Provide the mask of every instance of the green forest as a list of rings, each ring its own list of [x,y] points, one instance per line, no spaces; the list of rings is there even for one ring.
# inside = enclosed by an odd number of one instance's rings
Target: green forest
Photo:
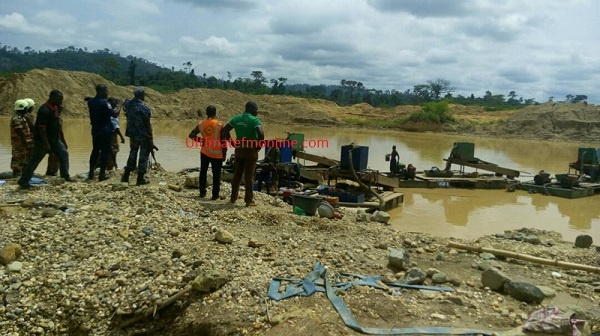
[[[93,72],[119,85],[136,85],[150,87],[161,92],[172,92],[186,88],[202,88],[234,90],[249,94],[287,95],[308,98],[316,98],[330,100],[342,106],[363,103],[376,107],[391,107],[401,105],[423,105],[434,102],[442,102],[483,106],[486,111],[492,111],[522,108],[529,105],[538,104],[534,99],[519,97],[515,91],[511,91],[506,94],[493,94],[488,90],[483,97],[454,95],[455,89],[449,80],[439,78],[416,85],[403,91],[394,89],[386,90],[378,90],[365,87],[362,82],[350,79],[340,79],[339,85],[287,84],[287,78],[283,77],[268,79],[261,70],[249,70],[248,77],[233,79],[231,73],[227,72],[225,79],[204,73],[198,74],[194,65],[189,61],[183,63],[180,69],[168,68],[131,55],[125,57],[108,49],[90,51],[85,48],[77,48],[73,46],[56,50],[36,51],[27,46],[24,50],[0,44],[0,74],[5,77],[17,72],[24,72],[36,68],[52,68],[64,70]],[[581,102],[588,98],[584,95],[568,95],[564,102]]]

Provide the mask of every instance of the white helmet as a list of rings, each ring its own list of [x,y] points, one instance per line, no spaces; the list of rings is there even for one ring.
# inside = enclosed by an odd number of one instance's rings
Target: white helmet
[[[28,103],[28,108],[30,108],[36,105],[35,104],[35,103],[33,99],[29,98],[25,98],[24,100]]]
[[[29,106],[28,102],[25,100],[17,100],[16,102],[15,100],[15,105],[14,110],[17,111],[22,111],[26,110]]]

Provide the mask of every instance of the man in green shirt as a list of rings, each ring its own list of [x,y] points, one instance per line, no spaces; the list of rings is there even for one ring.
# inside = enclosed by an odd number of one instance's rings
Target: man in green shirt
[[[230,202],[234,204],[238,197],[239,188],[242,176],[244,174],[245,197],[246,207],[254,206],[253,197],[253,179],[259,152],[264,143],[264,134],[261,121],[257,116],[258,112],[258,107],[256,103],[252,101],[248,101],[245,106],[245,112],[234,117],[225,125],[221,132],[221,138],[222,142],[227,141],[235,147],[235,153],[234,174],[232,182],[232,192]],[[236,141],[230,141],[230,131],[234,128],[236,135]]]

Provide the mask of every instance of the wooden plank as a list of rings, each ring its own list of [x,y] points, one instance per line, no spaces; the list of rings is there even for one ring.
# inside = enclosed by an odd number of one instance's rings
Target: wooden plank
[[[375,173],[377,172],[371,172],[362,176],[358,173],[360,180],[366,183],[372,182],[371,177],[375,177],[372,179],[374,180],[373,184],[376,185],[394,188],[399,186],[399,180],[396,178],[390,177],[380,174]],[[354,176],[350,172],[346,171],[334,171],[336,172],[331,172],[330,177],[333,178],[337,177],[344,178],[350,180],[355,181]]]
[[[491,163],[484,163],[480,160],[478,163],[462,160],[455,158],[451,159],[452,164],[461,165],[483,170],[490,171],[511,177],[517,177],[520,175],[519,171],[507,168],[501,167],[495,164]]]
[[[339,165],[339,161],[328,158],[324,156],[322,156],[311,154],[304,152],[297,151],[295,154],[296,157],[320,164],[329,167],[335,166]]]

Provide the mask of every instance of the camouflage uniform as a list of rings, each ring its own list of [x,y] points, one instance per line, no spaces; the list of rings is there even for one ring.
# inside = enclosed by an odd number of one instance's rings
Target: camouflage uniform
[[[12,151],[11,168],[14,176],[20,175],[24,166],[28,160],[33,146],[33,137],[24,115],[16,114],[10,119],[10,130]],[[20,128],[25,135],[25,143],[23,140],[17,133]]]

